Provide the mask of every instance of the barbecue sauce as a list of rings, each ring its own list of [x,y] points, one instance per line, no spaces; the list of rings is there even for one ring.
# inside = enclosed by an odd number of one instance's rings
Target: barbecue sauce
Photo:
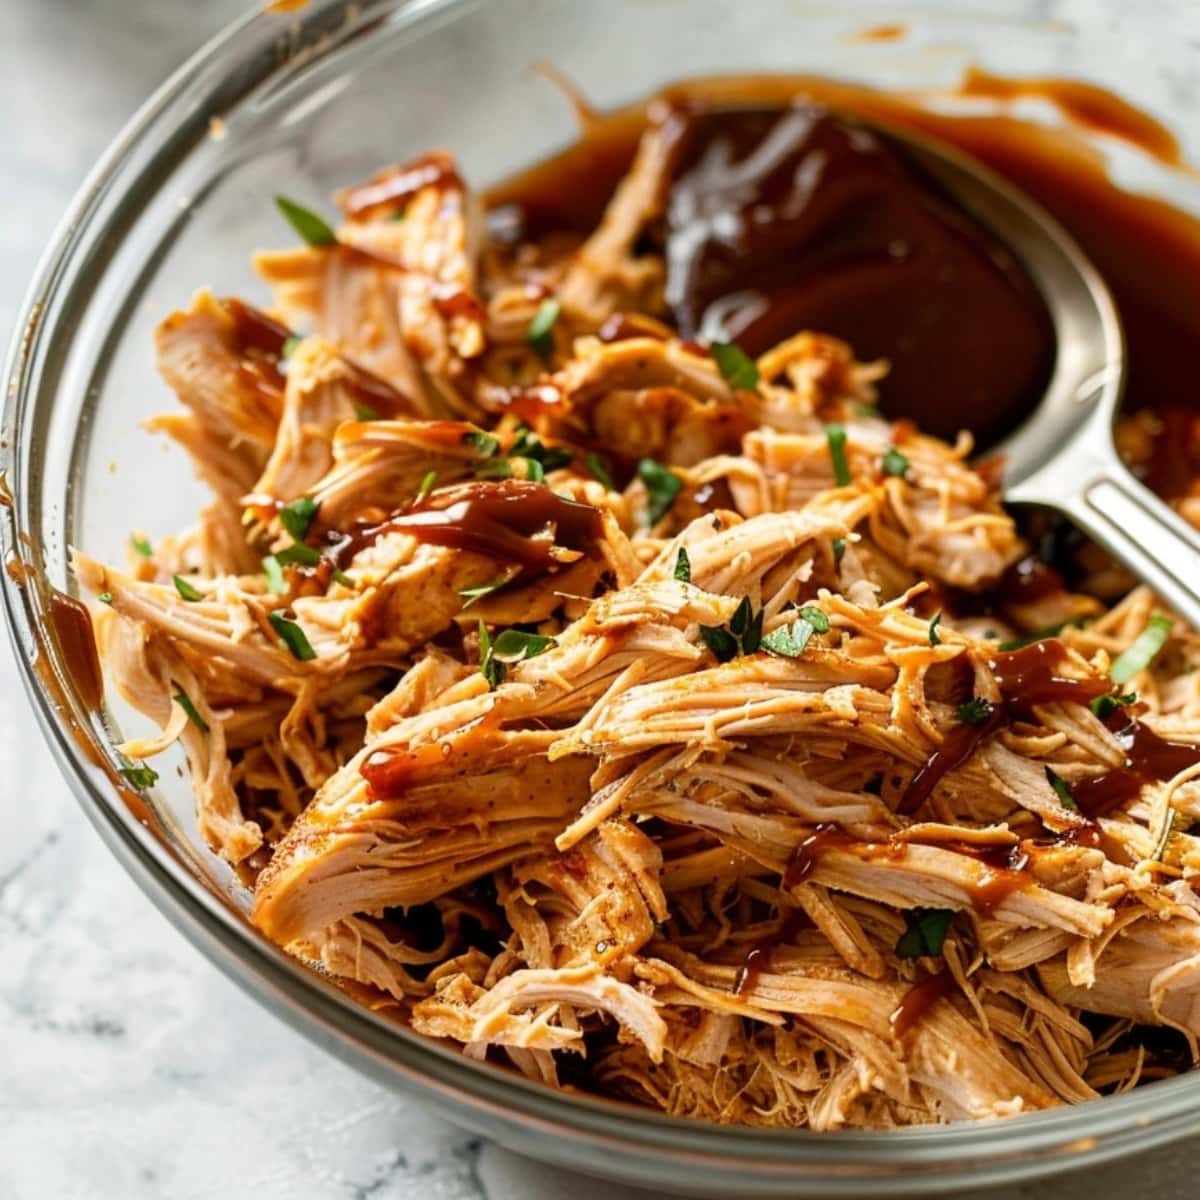
[[[802,909],[791,908],[782,916],[777,930],[752,944],[745,956],[735,979],[733,994],[739,997],[753,989],[762,973],[771,971],[776,949],[794,940],[796,934],[807,922],[807,916]]]
[[[952,994],[955,987],[953,977],[946,968],[913,987],[902,998],[900,1004],[888,1018],[895,1038],[902,1038],[914,1028],[934,1004]]]
[[[342,566],[360,549],[392,531],[406,533],[425,543],[474,552],[517,566],[524,577],[544,574],[556,565],[555,548],[589,553],[604,534],[600,510],[559,496],[543,483],[507,479],[494,481],[478,480],[439,490],[412,507],[382,523],[359,529],[337,546],[334,559]]]
[[[95,712],[100,710],[103,700],[103,680],[91,618],[87,608],[77,599],[52,587],[49,591],[49,616],[63,662],[80,700],[86,709]]]
[[[1077,132],[1080,127],[1118,137],[1171,166],[1179,161],[1178,147],[1160,124],[1105,90],[1069,80],[1001,80],[978,71],[967,74],[959,93],[997,108],[966,113],[927,107],[945,98],[945,93],[894,95],[863,86],[804,76],[719,77],[686,81],[628,109],[592,117],[578,143],[491,191],[490,204],[518,208],[531,236],[563,228],[585,236],[594,229],[607,201],[632,162],[638,138],[650,119],[683,108],[699,123],[705,109],[749,109],[748,120],[764,125],[763,109],[782,114],[799,99],[839,114],[884,122],[937,137],[975,157],[1027,192],[1068,229],[1111,287],[1125,328],[1128,360],[1126,407],[1154,409],[1163,431],[1154,438],[1155,455],[1144,470],[1145,481],[1168,498],[1182,495],[1200,470],[1200,406],[1181,396],[1177,380],[1187,377],[1200,332],[1200,221],[1154,196],[1123,191],[1108,179],[1104,158]],[[964,425],[978,433],[1014,425],[1027,398],[1020,397],[1011,413],[964,406],[943,370],[942,352],[957,353],[949,338],[924,365],[918,404],[935,410],[925,430],[953,435]],[[857,318],[853,300],[860,277],[847,260],[829,269],[830,320],[818,299],[796,312],[815,329],[836,332],[831,317]],[[1015,96],[1039,96],[1055,104],[1073,125],[1061,129],[1009,115],[1001,106]],[[905,409],[909,397],[895,386],[898,357],[891,377],[879,383],[882,408],[889,416],[920,416]],[[839,195],[835,178],[813,168],[814,191],[801,196],[815,225],[819,198]],[[691,162],[703,161],[703,125],[694,124]],[[846,219],[855,202],[847,191],[829,215]],[[735,256],[741,244],[735,237],[727,248],[716,241],[708,255]],[[725,117],[731,151],[739,145],[735,118]],[[909,171],[899,184],[908,195],[923,182]],[[813,129],[812,138],[840,135],[854,123],[847,120],[841,129]],[[883,141],[877,159],[864,155],[884,171],[890,148]],[[752,188],[782,181],[768,171]],[[866,282],[882,287],[879,270],[865,273]],[[779,252],[782,259],[806,249],[799,243]],[[897,312],[922,298],[899,296]],[[1040,319],[1027,311],[1018,319],[1023,327]],[[949,212],[943,224],[953,232],[957,213]],[[737,287],[754,291],[758,282],[752,278]],[[879,295],[864,285],[862,294],[867,301]],[[995,337],[1010,337],[1008,329],[995,328]],[[944,200],[933,199],[940,220]],[[826,269],[810,259],[806,269]],[[848,150],[844,162],[859,162]]]

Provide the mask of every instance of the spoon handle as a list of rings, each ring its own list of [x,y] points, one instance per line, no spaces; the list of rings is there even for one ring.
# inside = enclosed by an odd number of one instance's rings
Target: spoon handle
[[[1086,480],[1064,508],[1078,525],[1156,593],[1162,601],[1193,627],[1200,628],[1200,533],[1142,484],[1121,464],[1114,459],[1103,473]]]

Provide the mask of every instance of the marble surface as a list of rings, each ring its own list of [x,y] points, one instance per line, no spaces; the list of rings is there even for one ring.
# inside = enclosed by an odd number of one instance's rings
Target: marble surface
[[[639,1194],[535,1164],[441,1122],[327,1057],[252,1003],[169,927],[116,865],[84,819],[40,741],[4,638],[0,652],[0,826],[8,835],[0,841],[0,1197],[10,1200],[250,1197],[261,1200],[552,1200],[637,1200]],[[242,8],[241,1],[4,0],[0,63],[0,329],[9,334],[24,281],[81,175],[137,103],[183,56]],[[1191,1193],[1200,1147],[1192,1144],[1059,1181],[988,1194],[996,1199],[1135,1195],[1175,1200]]]

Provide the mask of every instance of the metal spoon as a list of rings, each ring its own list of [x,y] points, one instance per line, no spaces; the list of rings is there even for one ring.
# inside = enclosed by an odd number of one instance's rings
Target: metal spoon
[[[1200,533],[1135,478],[1118,457],[1112,435],[1126,377],[1125,347],[1121,325],[1111,294],[1094,267],[1064,229],[1033,200],[975,160],[939,142],[880,122],[881,132],[904,147],[968,211],[1012,249],[1041,290],[1051,314],[1057,338],[1057,359],[1044,397],[1032,415],[993,451],[1006,459],[1004,494],[1007,502],[1039,506],[1060,512],[1150,587],[1174,612],[1195,627],[1200,627]]]

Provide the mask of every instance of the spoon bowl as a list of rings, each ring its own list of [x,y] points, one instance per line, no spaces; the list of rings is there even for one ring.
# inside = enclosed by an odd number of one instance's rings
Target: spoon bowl
[[[896,143],[958,203],[1013,251],[1041,292],[1053,321],[1057,353],[1052,375],[1037,409],[988,454],[1003,457],[1005,501],[1050,509],[1064,515],[1151,588],[1174,612],[1194,626],[1200,626],[1200,534],[1131,474],[1118,457],[1112,436],[1126,377],[1125,343],[1116,306],[1105,282],[1067,232],[1031,198],[969,156],[932,138],[880,122],[871,122]]]

